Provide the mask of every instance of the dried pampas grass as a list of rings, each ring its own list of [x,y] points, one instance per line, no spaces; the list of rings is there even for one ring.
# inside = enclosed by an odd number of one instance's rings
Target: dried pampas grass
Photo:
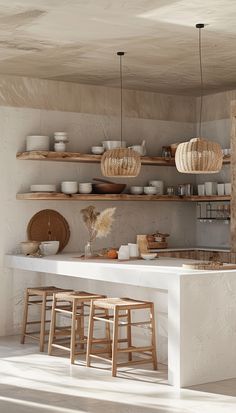
[[[86,227],[87,227],[89,235],[89,241],[93,241],[97,238],[95,237],[101,238],[105,237],[110,233],[112,224],[114,220],[114,215],[116,208],[108,208],[101,212],[102,213],[97,212],[94,206],[88,206],[88,207],[81,210],[82,217]]]
[[[114,220],[114,214],[116,209],[115,207],[113,208],[108,208],[101,212],[97,217],[94,228],[97,234],[97,237],[100,238],[105,237],[110,233],[112,224]]]

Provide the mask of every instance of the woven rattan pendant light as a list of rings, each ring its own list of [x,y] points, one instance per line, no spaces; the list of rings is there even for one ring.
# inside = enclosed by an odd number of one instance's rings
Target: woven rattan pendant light
[[[206,139],[202,137],[202,120],[203,98],[203,80],[202,59],[201,36],[201,31],[205,26],[204,24],[200,23],[195,25],[199,33],[199,58],[200,68],[201,90],[200,105],[199,128],[199,137],[192,139],[189,142],[185,142],[178,145],[175,156],[176,167],[178,171],[182,173],[197,174],[203,174],[216,173],[221,170],[223,158],[221,146],[217,143]]]
[[[122,57],[124,56],[124,52],[116,52],[120,59],[120,93],[121,105],[120,118],[121,122],[120,127],[120,135],[121,147],[119,148],[109,150],[104,153],[101,160],[101,169],[103,176],[110,177],[135,177],[139,174],[141,167],[141,161],[140,156],[137,152],[132,149],[126,148],[122,148],[123,136],[123,87],[122,64]]]

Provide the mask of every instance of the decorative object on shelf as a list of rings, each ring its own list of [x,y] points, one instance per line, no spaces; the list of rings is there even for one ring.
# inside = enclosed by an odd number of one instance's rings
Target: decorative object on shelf
[[[92,192],[92,183],[79,183],[79,193],[84,194],[88,194]]]
[[[121,139],[121,147],[113,149],[107,151],[102,155],[101,164],[101,168],[103,176],[112,177],[135,177],[140,174],[141,164],[140,154],[132,149],[128,148],[122,148],[123,136],[123,90],[122,67],[122,57],[124,56],[124,52],[118,52],[117,54],[120,59],[120,86],[121,104],[121,108],[120,112],[121,114],[120,119],[121,123],[120,127]]]
[[[144,186],[144,194],[149,195],[156,195],[157,193],[157,188],[154,186]]]
[[[149,180],[149,185],[152,186],[156,187],[157,191],[158,196],[159,195],[163,195],[164,193],[164,182],[159,180],[151,180],[150,182]]]
[[[130,189],[130,193],[134,195],[139,195],[143,194],[144,187],[140,186],[131,186]]]
[[[105,237],[110,233],[112,224],[114,220],[114,215],[116,208],[108,208],[99,213],[94,206],[89,206],[81,210],[82,217],[85,225],[88,231],[89,239],[85,246],[85,258],[93,257],[92,244],[96,238],[101,238]]]
[[[45,209],[40,211],[33,216],[29,222],[27,227],[27,231],[28,239],[42,242],[45,241],[49,241],[58,240],[60,244],[59,249],[59,253],[64,249],[68,242],[70,237],[70,231],[69,226],[65,218],[61,214],[54,210],[49,209]]]
[[[179,144],[176,151],[175,158],[176,167],[179,172],[184,173],[198,174],[209,173],[216,173],[220,171],[222,166],[223,158],[222,150],[220,145],[216,142],[210,141],[202,137],[202,120],[203,98],[203,78],[202,59],[201,36],[201,31],[205,26],[204,24],[200,23],[196,25],[199,33],[199,52],[200,74],[201,88],[200,105],[199,128],[199,137],[191,139],[189,142],[184,142]]]
[[[39,249],[42,255],[44,256],[48,256],[57,254],[57,253],[59,249],[59,241],[55,241],[57,240],[53,241],[44,241],[40,243]]]

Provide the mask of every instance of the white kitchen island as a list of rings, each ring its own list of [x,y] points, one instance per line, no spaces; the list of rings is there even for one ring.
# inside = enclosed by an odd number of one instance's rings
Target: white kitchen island
[[[183,387],[236,377],[236,270],[218,271],[203,271],[182,269],[182,263],[188,260],[169,258],[162,258],[152,261],[146,261],[142,260],[123,262],[112,260],[85,260],[76,258],[76,254],[62,254],[41,258],[33,258],[20,255],[5,255],[5,265],[15,270],[22,270],[73,277],[148,288],[155,290],[165,290],[168,294],[168,379],[170,384],[179,387]]]

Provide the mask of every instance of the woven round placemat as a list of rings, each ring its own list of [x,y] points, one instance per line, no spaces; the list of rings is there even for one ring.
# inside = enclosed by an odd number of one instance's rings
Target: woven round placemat
[[[46,241],[57,240],[60,242],[59,251],[62,251],[68,243],[70,236],[70,229],[67,221],[61,214],[54,210],[49,209],[45,209],[40,211],[33,216],[29,222],[27,228],[27,235],[29,240],[41,241]]]

